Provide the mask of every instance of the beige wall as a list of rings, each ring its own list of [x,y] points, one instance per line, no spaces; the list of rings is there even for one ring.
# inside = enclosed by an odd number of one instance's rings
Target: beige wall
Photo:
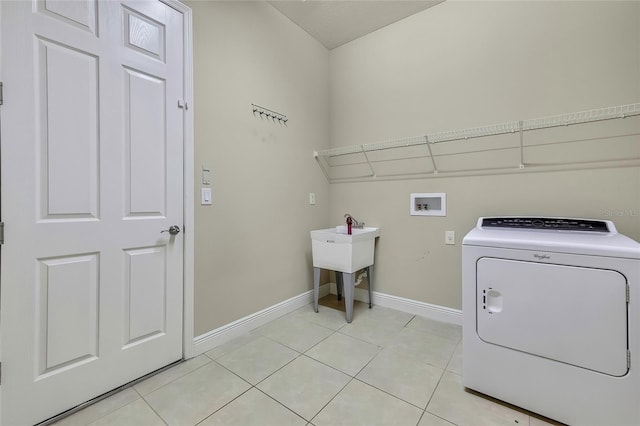
[[[464,2],[448,1],[330,52],[331,147],[359,144],[638,102],[640,98],[640,2]],[[330,188],[330,222],[339,222],[346,211],[369,224],[383,228],[376,251],[376,291],[453,308],[461,308],[461,240],[480,215],[552,215],[613,219],[620,231],[640,241],[640,168],[636,167],[530,173],[533,167],[523,173],[461,177],[332,184]],[[640,118],[631,118],[607,123],[553,131],[525,137],[541,142],[565,142],[560,149],[534,153],[537,162],[583,159],[640,157]],[[418,217],[409,215],[410,192],[447,192],[447,217]],[[444,230],[456,231],[456,246],[444,246]],[[464,167],[474,167],[473,159],[458,158]],[[461,150],[476,141],[456,142]],[[455,157],[446,159],[448,167],[456,167]],[[518,167],[517,149],[513,164]],[[481,161],[495,161],[489,156]]]
[[[264,2],[189,1],[194,21],[196,197],[199,201],[201,165],[212,167],[213,206],[196,206],[195,334],[202,334],[311,289],[312,284],[309,230],[339,224],[347,211],[369,224],[383,227],[376,258],[376,291],[460,309],[460,241],[480,215],[529,214],[612,218],[622,232],[640,240],[640,169],[636,167],[388,181],[328,185],[311,155],[313,150],[371,142],[635,102],[640,98],[640,2],[457,2],[449,1],[330,52]],[[599,156],[603,150],[614,157],[639,156],[640,119],[625,119],[624,123],[557,131],[533,137],[543,142],[576,141],[587,148],[587,158]],[[410,217],[408,212],[410,192],[447,192],[447,217]],[[252,115],[251,102],[288,114],[288,128],[260,120]],[[574,158],[576,143],[564,143],[554,157]],[[456,231],[457,245],[444,246],[444,230]],[[308,192],[316,192],[318,205],[308,206]],[[549,160],[546,150],[532,158],[539,162]],[[467,167],[475,159],[459,159]]]
[[[265,2],[189,1],[188,5],[193,9],[194,33],[195,115],[195,174],[196,200],[200,199],[200,171],[203,164],[210,166],[212,174],[213,206],[195,206],[195,334],[199,335],[297,295],[312,288],[312,271],[308,230],[326,227],[328,218],[328,185],[312,156],[313,149],[328,148],[328,65],[328,50]],[[252,102],[285,114],[290,118],[287,127],[254,117],[251,107]],[[308,192],[316,192],[317,206],[308,205]]]

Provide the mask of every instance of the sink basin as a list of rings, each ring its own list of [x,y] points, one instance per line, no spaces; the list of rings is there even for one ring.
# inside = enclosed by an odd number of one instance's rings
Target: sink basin
[[[352,235],[347,235],[347,226],[336,226],[338,227],[311,231],[313,266],[317,268],[322,268],[347,273],[352,273],[373,264],[375,239],[380,235],[380,229],[375,227],[355,228],[352,229]]]

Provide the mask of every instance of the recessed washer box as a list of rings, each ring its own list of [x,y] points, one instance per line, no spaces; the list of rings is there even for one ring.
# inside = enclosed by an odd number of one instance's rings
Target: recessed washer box
[[[411,193],[410,202],[410,215],[415,216],[446,216],[446,193]]]

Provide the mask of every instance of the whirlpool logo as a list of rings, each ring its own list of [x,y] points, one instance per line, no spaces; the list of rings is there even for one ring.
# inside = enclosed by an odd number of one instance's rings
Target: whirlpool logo
[[[540,254],[536,253],[535,255],[534,253],[534,258],[536,258],[538,260],[546,260],[550,259],[550,255],[546,254]]]

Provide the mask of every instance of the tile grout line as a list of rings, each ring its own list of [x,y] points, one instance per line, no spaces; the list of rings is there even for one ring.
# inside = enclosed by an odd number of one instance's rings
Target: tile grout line
[[[376,346],[379,350],[370,360],[366,362],[364,366],[359,369],[353,376],[333,366],[329,365],[306,354],[306,352],[301,355],[319,363],[347,375],[350,379],[343,388],[338,391],[312,418],[311,421],[334,399],[354,380],[356,380],[365,385],[369,386],[393,398],[406,403],[422,411],[422,415],[420,417],[419,421],[424,414],[430,400],[430,398],[424,409],[414,404],[388,392],[364,381],[357,377],[369,364],[378,357],[384,348],[376,344],[348,335],[339,333],[347,337],[350,337],[365,343]],[[404,329],[415,317],[415,315],[408,320],[402,328]],[[442,372],[438,381],[438,385],[444,373],[445,369],[442,369]],[[339,332],[337,329],[332,335]],[[323,341],[329,338],[331,335],[324,339]],[[308,351],[314,347],[312,347],[307,350]],[[435,393],[435,388],[432,394]],[[438,368],[440,367],[434,366],[434,367]],[[450,361],[451,357],[447,363]]]
[[[382,350],[379,351],[353,378],[358,381],[382,392],[392,397],[408,404],[421,410],[422,414],[418,420],[417,424],[419,424],[423,416],[428,412],[427,409],[445,373],[450,362],[455,354],[455,350],[461,339],[458,339],[451,354],[441,373],[437,383],[424,408],[418,406],[386,391],[357,377],[373,360],[379,356]],[[407,326],[415,319],[416,315],[415,315],[404,325],[403,329],[406,328],[413,329]],[[441,367],[429,363],[424,363],[439,369]],[[441,337],[427,332],[423,332],[432,336]],[[450,423],[447,419],[442,419]]]
[[[324,337],[314,344],[303,351],[301,352],[297,349],[292,348],[291,346],[287,346],[287,345],[272,338],[267,336],[261,336],[272,341],[273,342],[283,346],[286,348],[290,349],[299,353],[299,354],[303,354],[309,350],[310,349],[324,341],[336,332],[334,330],[333,333],[329,334],[328,336]]]
[[[44,426],[53,425],[84,411],[123,392],[130,389],[139,396],[138,398],[130,402],[115,408],[108,410],[110,411],[92,421],[92,424],[106,417],[140,399],[147,403],[141,394],[135,388],[136,385],[165,372],[185,362],[186,360],[182,359],[165,366],[112,390],[107,392],[66,411],[44,421],[38,424]],[[79,409],[80,406],[84,406],[83,408]]]
[[[147,400],[145,397],[146,396],[141,395],[138,391],[134,389],[140,396],[140,400],[141,398],[144,402],[156,415],[165,425],[169,426],[169,424],[155,409]],[[148,395],[151,393],[147,394]]]
[[[308,422],[313,423],[313,420],[340,394],[353,380],[355,380],[355,377],[348,376],[350,377],[350,379],[331,399],[325,404],[320,409]]]
[[[342,371],[321,361],[317,360],[306,354],[310,350],[333,335],[340,332],[340,330],[344,328],[347,324],[344,325],[337,330],[331,329],[332,333],[321,340],[314,345],[309,348],[304,352],[299,355],[304,356],[309,359],[319,363],[334,370],[346,375],[349,379],[341,389],[321,407],[315,415],[308,420],[306,418],[302,417],[304,420],[313,425],[313,420],[346,388],[353,380],[357,380],[356,377]],[[342,333],[339,333],[345,336],[350,337],[365,343],[373,345],[379,348],[378,353],[365,364],[365,366],[360,369],[356,375],[360,373],[363,369],[379,355],[382,349],[382,347],[376,344]],[[305,322],[311,323],[315,325],[319,325],[308,321]],[[272,373],[273,374],[276,372]]]
[[[446,368],[441,374],[435,387],[426,404],[424,411],[426,413],[428,412],[427,410],[431,402],[441,383],[445,373],[446,373]],[[433,413],[430,412],[428,413],[434,415]],[[443,418],[443,420],[450,421],[448,420]],[[442,418],[443,417],[437,416],[438,417]],[[451,422],[449,423],[454,423],[452,422]]]
[[[268,375],[259,381],[254,385],[226,367],[210,357],[205,353],[204,355],[214,363],[222,367],[250,385],[251,387],[231,400],[199,422],[199,424],[237,399],[252,389],[256,389],[299,417],[308,422],[312,423],[312,420],[323,410],[354,380],[371,387],[393,398],[406,403],[422,411],[421,419],[427,411],[426,408],[430,402],[445,372],[448,365],[453,357],[455,350],[449,358],[446,365],[441,374],[437,384],[424,409],[410,402],[357,378],[357,375],[361,373],[379,355],[385,347],[347,334],[341,333],[340,334],[377,347],[379,351],[353,376],[333,366],[329,365],[306,354],[310,350],[326,340],[333,335],[340,332],[347,324],[344,325],[338,329],[334,329],[300,318],[307,323],[327,329],[332,332],[302,352],[272,338],[262,334],[256,329],[250,331],[258,336],[283,346],[296,352],[297,356]],[[257,386],[302,356],[319,363],[331,369],[346,375],[350,378],[344,386],[309,420],[303,417],[270,395],[261,390]],[[415,319],[416,315],[413,315],[402,327],[404,330]],[[243,345],[228,353],[230,354],[246,345]],[[443,337],[426,332],[424,333],[438,337]],[[291,315],[278,318],[280,319],[291,316]],[[208,363],[197,368],[201,368]],[[459,339],[455,346],[459,343]]]
[[[379,388],[376,386],[364,381],[364,380],[354,377],[354,379],[365,385],[369,386],[389,396],[393,397],[393,398],[406,403],[424,412],[426,409],[426,405],[424,409],[420,407],[411,402],[407,401],[400,397],[396,395],[394,395],[387,391]],[[435,390],[434,388],[434,392],[435,394]],[[427,405],[428,407],[428,403],[427,401]]]
[[[143,395],[135,388],[139,383],[135,383],[137,384],[131,386],[140,396],[142,398],[153,393],[166,386],[194,372],[204,367],[214,361],[209,357],[204,354],[203,355],[210,361],[185,373],[173,379],[153,390]],[[185,360],[181,365],[189,361],[190,360]],[[158,374],[161,374],[167,371],[171,371],[169,369]],[[145,380],[148,380],[156,376],[152,376]],[[198,357],[194,357],[193,360]]]
[[[403,327],[404,328],[411,328],[409,327],[408,327],[411,322],[413,322],[417,315],[413,315],[405,324]]]
[[[457,339],[452,352],[444,367],[442,369],[438,366],[429,363],[425,363],[442,370],[439,379],[424,408],[423,408],[401,398],[362,380],[357,377],[364,369],[380,355],[385,348],[385,346],[381,346],[347,334],[340,333],[345,336],[350,337],[365,343],[371,344],[379,348],[378,352],[353,376],[310,356],[305,353],[302,354],[309,358],[322,364],[348,375],[352,379],[329,401],[322,408],[311,420],[312,420],[334,399],[343,391],[346,386],[354,380],[356,380],[365,385],[373,388],[393,398],[403,402],[422,411],[422,414],[418,420],[418,424],[426,412],[426,410],[445,372],[455,353],[455,349],[459,343],[461,339]],[[416,317],[418,315],[414,315],[403,325],[402,329],[415,329],[408,326]],[[433,336],[449,340],[441,336],[426,332],[423,333]],[[338,333],[340,330],[335,330],[333,334]],[[416,328],[415,331],[423,332]],[[393,339],[389,343],[391,342],[396,339]],[[310,347],[307,351],[311,349]]]
[[[291,347],[286,344],[276,340],[273,338],[258,333],[260,336],[273,342],[283,346],[296,352],[300,354],[302,354],[313,347],[320,343],[322,341],[323,341],[335,332],[335,331],[325,327],[322,328],[333,331],[332,332],[332,333],[325,337],[302,352],[299,350]]]
[[[312,360],[317,362],[323,365],[333,369],[348,376],[352,378],[357,378],[355,377],[378,356],[382,351],[381,349],[368,361],[367,361],[365,365],[353,375],[349,373],[345,372],[334,366],[328,364],[321,360],[316,359],[309,355],[305,354],[302,354]]]
[[[261,383],[275,373],[288,365],[296,359],[300,357],[302,353],[281,343],[269,338],[265,336],[259,335],[259,336],[293,351],[297,354],[294,358],[287,362],[283,365],[267,375],[267,376],[259,380],[255,385],[242,377],[222,364],[215,360],[212,361],[252,386],[255,386]],[[222,355],[220,358],[227,356],[232,353],[244,347],[246,345],[242,345],[241,347],[235,349],[227,354]]]
[[[303,354],[298,352],[297,356],[292,359],[285,364],[275,370],[259,381],[254,385],[252,386],[256,386],[260,384],[290,364],[305,354]]]
[[[362,338],[348,334],[341,332],[338,330],[337,329],[336,333],[340,333],[342,335],[353,338],[360,341],[377,346],[378,347],[384,348],[384,346],[382,346],[379,344],[369,341],[365,340]],[[392,338],[391,341],[393,340]]]
[[[385,349],[390,347],[397,337],[393,337],[382,345],[354,336],[344,333],[348,325],[346,322],[337,329],[304,318],[301,314],[295,312],[278,318],[274,322],[284,318],[295,321],[302,321],[303,328],[308,324],[330,331],[330,333],[308,347],[301,351],[256,331],[265,326],[257,328],[243,334],[244,335],[253,334],[255,338],[240,345],[227,353],[223,353],[218,358],[225,357],[246,346],[257,339],[262,338],[277,344],[294,352],[294,357],[258,381],[254,384],[245,379],[241,376],[223,365],[210,355],[203,353],[205,363],[189,371],[183,373],[149,392],[144,395],[132,385],[133,390],[138,398],[119,408],[127,406],[141,399],[164,424],[169,424],[148,402],[147,397],[159,390],[207,366],[221,367],[225,370],[249,385],[247,389],[234,397],[196,423],[199,424],[237,400],[251,390],[255,389],[301,419],[310,423],[329,405],[355,380],[366,386],[379,391],[383,394],[396,400],[404,402],[410,406],[422,411],[417,424],[423,419],[426,413],[448,422],[448,420],[426,410],[442,384],[445,373],[458,374],[448,369],[463,338],[456,339],[451,353],[440,374],[436,384],[428,399],[424,409],[419,406],[367,382],[358,377],[370,364],[376,360]],[[258,387],[262,383],[303,356],[308,359],[347,376],[348,381],[308,420]],[[308,355],[310,351],[336,334],[340,335],[371,346],[376,348],[375,354],[356,371],[352,374],[345,372],[340,369]],[[416,326],[411,326],[419,315],[412,315],[398,331],[406,329],[453,342],[447,337],[425,331]],[[366,316],[362,318],[373,321],[372,326],[376,324],[391,325],[384,318],[376,319]],[[400,327],[400,321],[393,321],[391,328]],[[111,411],[100,418],[104,418],[119,409]],[[441,370],[441,367],[425,362],[425,363]],[[395,317],[391,316],[392,319],[403,319]],[[292,317],[300,314],[299,318]],[[364,327],[370,324],[363,323]],[[532,418],[529,414],[529,423]],[[322,317],[316,313],[319,319]],[[416,339],[420,338],[416,334]],[[303,307],[299,310],[307,308]]]
[[[197,422],[196,425],[201,423],[216,412],[223,408],[236,399],[247,392],[253,386],[252,384],[228,369],[224,366],[218,363],[205,354],[201,354],[206,356],[210,361],[202,365],[187,373],[182,375],[152,391],[145,395],[141,395],[136,389],[134,389],[143,400],[158,416],[165,424],[169,426],[169,422],[163,418],[153,407],[145,397],[152,394],[166,386],[208,365],[214,364],[228,371],[236,376],[251,386],[250,388],[249,388],[232,399],[218,409],[208,415],[203,419]]]
[[[434,389],[434,390],[428,400],[424,410],[426,414],[429,405],[431,402],[441,383],[445,373],[448,371],[447,368],[452,359],[455,354],[455,351],[459,342],[454,346],[454,349],[446,364]],[[445,419],[443,419],[447,421],[449,420]]]
[[[300,315],[301,317],[300,319],[308,323],[315,325],[332,330],[334,332],[335,332],[342,328],[347,324],[345,319],[345,324],[341,325],[337,330],[333,328],[317,322],[308,320],[298,313],[298,314],[295,315]],[[318,313],[314,312],[315,315],[320,315],[319,311]],[[303,307],[302,309],[306,308],[307,307]],[[333,309],[331,308],[326,308],[329,309]]]
[[[254,387],[255,389],[263,394],[283,407],[308,423],[310,421],[305,418],[284,404],[265,392],[255,386]]]
[[[253,388],[252,384],[249,388],[230,400],[214,411],[206,416],[201,420],[196,423],[195,426],[196,426],[200,424],[213,415],[221,410],[226,407],[234,401],[236,400]]]
[[[269,375],[255,385],[254,386],[255,388],[280,404],[310,424],[314,418],[346,387],[354,378],[354,377],[332,366],[328,365],[309,356],[304,353],[299,353],[298,356]],[[285,367],[301,357],[304,357],[315,362],[317,362],[342,374],[346,375],[349,379],[345,385],[324,405],[320,409],[311,419],[307,419],[302,416],[291,409],[267,393],[258,388],[257,385],[263,382],[276,373]],[[311,348],[307,349],[310,350]]]

